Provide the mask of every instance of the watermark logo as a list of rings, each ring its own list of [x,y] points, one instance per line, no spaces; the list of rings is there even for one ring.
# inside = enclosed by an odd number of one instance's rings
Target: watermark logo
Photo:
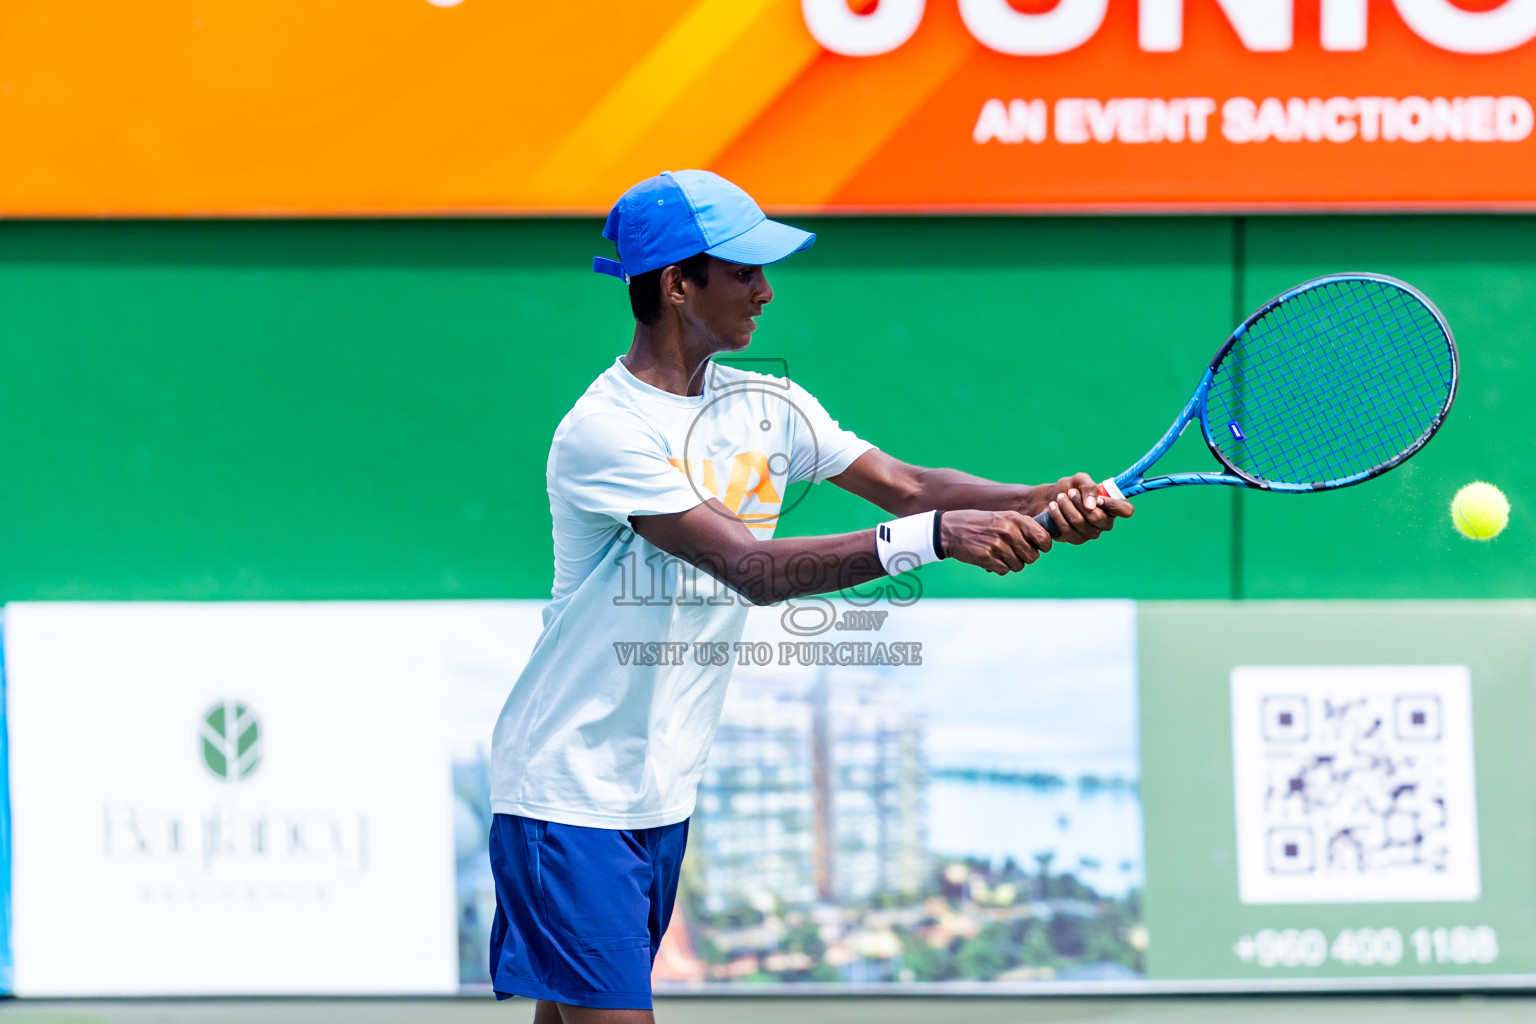
[[[809,480],[790,487],[792,444],[812,466],[819,465],[820,449],[811,419],[793,401],[787,362],[781,358],[738,358],[709,360],[709,401],[694,417],[685,436],[682,458],[672,460],[701,501],[718,500],[726,507],[726,514],[754,530],[772,531],[781,517],[794,509],[809,493]],[[724,460],[713,455],[714,424],[722,420],[736,420],[750,425],[748,436],[741,439],[742,448]]]
[[[227,699],[210,707],[201,720],[200,731],[202,760],[206,768],[215,778],[231,783],[243,781],[255,772],[262,760],[261,725],[254,713],[244,704]]]

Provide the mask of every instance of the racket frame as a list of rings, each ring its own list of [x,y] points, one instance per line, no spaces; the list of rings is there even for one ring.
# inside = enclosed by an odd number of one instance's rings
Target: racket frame
[[[1452,330],[1436,306],[1416,288],[1398,279],[1377,273],[1357,272],[1325,275],[1291,287],[1262,305],[1236,328],[1212,357],[1194,393],[1159,441],[1138,461],[1110,481],[1119,495],[1103,488],[1113,496],[1131,496],[1168,487],[1198,484],[1236,486],[1283,493],[1305,493],[1349,487],[1373,478],[1401,464],[1427,444],[1446,419],[1454,401],[1459,380],[1459,358]],[[1223,360],[1253,325],[1278,306],[1304,292],[1327,284],[1366,280],[1388,284],[1410,294],[1432,314],[1444,334],[1451,358],[1451,382],[1441,409],[1415,441],[1392,458],[1369,469],[1343,478],[1302,483],[1267,480],[1247,473],[1224,457],[1214,438],[1208,415],[1207,396]],[[1173,445],[1197,416],[1208,448],[1226,472],[1193,472],[1143,476]]]

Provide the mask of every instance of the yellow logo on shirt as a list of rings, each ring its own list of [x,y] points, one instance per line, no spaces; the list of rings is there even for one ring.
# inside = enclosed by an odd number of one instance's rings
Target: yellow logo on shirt
[[[749,528],[772,529],[779,514],[778,510],[782,497],[773,483],[767,454],[759,451],[749,451],[733,456],[728,484],[722,493],[714,459],[691,460],[686,465],[682,459],[672,458],[667,461],[689,478],[694,487],[715,496]],[[754,498],[763,509],[774,510],[742,512],[742,507]]]

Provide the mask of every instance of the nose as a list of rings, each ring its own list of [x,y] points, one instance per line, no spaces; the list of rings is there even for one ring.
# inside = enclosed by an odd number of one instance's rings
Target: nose
[[[758,287],[755,292],[754,299],[764,306],[773,300],[773,290],[767,279],[766,273],[759,271],[759,278]]]

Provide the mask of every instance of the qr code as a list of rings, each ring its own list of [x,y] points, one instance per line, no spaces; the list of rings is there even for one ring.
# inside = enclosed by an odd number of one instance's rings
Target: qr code
[[[1244,904],[1476,900],[1480,892],[1469,670],[1464,666],[1251,666],[1234,668],[1231,682],[1239,889]]]

